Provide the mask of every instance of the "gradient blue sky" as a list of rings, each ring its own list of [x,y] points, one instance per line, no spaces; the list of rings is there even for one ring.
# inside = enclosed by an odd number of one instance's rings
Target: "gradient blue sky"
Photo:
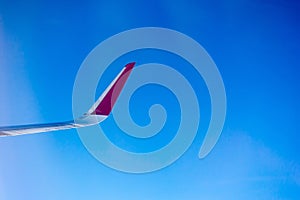
[[[206,199],[300,199],[299,112],[299,77],[300,33],[299,18],[300,3],[296,1],[273,0],[209,1],[154,1],[142,3],[141,1],[88,1],[80,3],[72,1],[8,1],[0,0],[0,124],[4,125],[43,122],[63,121],[72,118],[72,91],[77,71],[82,61],[97,44],[109,37],[122,31],[137,27],[154,26],[170,28],[185,33],[202,44],[217,64],[225,84],[228,102],[227,119],[219,141],[212,152],[204,160],[199,160],[197,156],[209,119],[209,98],[201,77],[188,70],[183,72],[198,92],[198,96],[201,101],[201,122],[197,137],[192,145],[182,157],[172,165],[160,171],[139,175],[127,174],[110,169],[93,158],[83,146],[75,130],[46,133],[20,137],[0,138],[0,200],[31,199]],[[162,88],[153,86],[137,92],[134,97],[136,107],[132,106],[133,117],[141,124],[147,124],[146,108],[139,102],[154,103],[161,101],[171,113],[168,124],[168,130],[176,129],[178,120],[177,100],[166,101],[173,96]],[[140,63],[155,62],[165,63],[179,70],[180,58],[168,59],[169,55],[158,52],[145,51],[127,55],[128,60],[135,60]],[[107,72],[103,84],[99,85],[99,93],[122,67],[114,65]],[[125,138],[121,143],[127,148],[137,151],[148,151],[151,145],[146,147],[133,145]],[[111,127],[114,135],[118,133],[111,116],[103,126]],[[161,98],[145,98],[145,94],[153,96],[158,90]],[[111,136],[117,142],[120,137]],[[123,63],[122,58],[115,63]],[[171,137],[165,137],[163,143]]]

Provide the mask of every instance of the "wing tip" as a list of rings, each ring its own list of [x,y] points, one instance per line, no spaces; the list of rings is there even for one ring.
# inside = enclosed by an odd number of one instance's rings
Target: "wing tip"
[[[129,70],[133,69],[134,65],[135,67],[136,62],[131,62],[127,64],[126,64],[125,68]]]
[[[113,85],[109,86],[107,93],[104,94],[103,98],[102,98],[97,106],[95,106],[96,108],[89,114],[95,115],[99,115],[108,116],[110,113],[115,103],[129,76],[136,63],[137,62],[131,62],[127,64],[126,64],[122,71],[119,73],[121,74],[116,77],[116,81],[112,82],[112,84]],[[115,92],[115,94],[113,97],[113,92]]]

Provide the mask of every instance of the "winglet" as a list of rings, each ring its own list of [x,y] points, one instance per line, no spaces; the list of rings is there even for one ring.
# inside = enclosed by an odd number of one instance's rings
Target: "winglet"
[[[110,113],[112,109],[128,78],[135,64],[135,62],[131,62],[126,65],[118,75],[106,89],[99,98],[96,102],[90,109],[87,114],[94,115],[101,115],[108,116]]]

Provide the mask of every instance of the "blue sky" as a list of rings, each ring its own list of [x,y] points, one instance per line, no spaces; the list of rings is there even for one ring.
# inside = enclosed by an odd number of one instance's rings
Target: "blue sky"
[[[298,59],[300,51],[299,2],[278,0],[274,1],[153,1],[145,3],[138,1],[123,2],[113,1],[89,1],[82,3],[51,1],[1,1],[0,6],[0,125],[52,122],[72,119],[72,91],[77,72],[82,62],[91,50],[102,41],[115,34],[129,29],[150,26],[164,27],[176,30],[188,35],[197,41],[206,49],[217,65],[222,76],[226,88],[227,102],[227,115],[223,133],[213,151],[204,160],[199,160],[197,155],[209,122],[210,104],[208,94],[202,79],[191,70],[181,70],[194,87],[201,102],[201,123],[196,139],[186,153],[172,165],[162,170],[146,174],[129,174],[113,170],[98,162],[85,148],[78,136],[76,130],[71,130],[8,138],[0,138],[0,199],[10,200],[23,199],[201,199],[300,199],[300,158],[298,154],[300,145],[298,116],[299,110],[299,63]],[[176,101],[168,91],[156,86],[148,86],[134,95],[132,109],[133,118],[140,124],[147,124],[149,120],[146,115],[147,107],[142,104],[163,103],[170,114],[166,129],[171,130],[176,129],[180,115]],[[130,54],[115,63],[130,60],[135,60],[140,63],[155,62],[163,63],[180,70],[181,60],[160,52],[145,51]],[[111,139],[125,148],[136,151],[147,151],[168,142],[171,136],[163,137],[161,143],[140,143],[148,146],[130,144],[131,140],[117,136],[118,130],[111,116],[103,125],[104,130],[111,127],[113,131]],[[123,66],[113,65],[105,74],[103,82],[99,84],[98,94]],[[152,97],[145,99],[145,94]]]

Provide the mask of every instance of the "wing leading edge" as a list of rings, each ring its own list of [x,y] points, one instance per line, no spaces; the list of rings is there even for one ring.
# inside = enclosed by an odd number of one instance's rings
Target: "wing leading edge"
[[[132,62],[127,64],[116,77],[101,95],[92,107],[82,116],[77,119],[70,121],[54,123],[40,124],[21,125],[13,126],[0,127],[0,136],[11,136],[27,134],[31,134],[45,132],[75,128],[77,128],[94,125],[99,123],[106,119],[112,110],[114,105],[126,82],[136,62]]]

